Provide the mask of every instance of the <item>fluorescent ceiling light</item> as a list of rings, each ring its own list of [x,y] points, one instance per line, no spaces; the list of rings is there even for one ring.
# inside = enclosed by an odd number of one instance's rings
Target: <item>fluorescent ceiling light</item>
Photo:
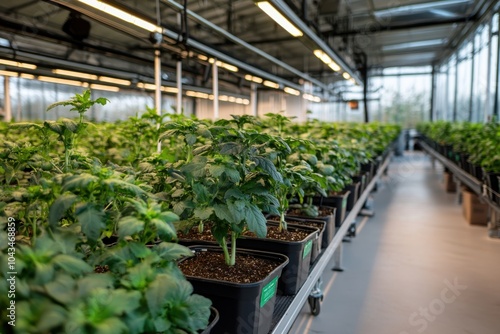
[[[293,36],[298,37],[303,36],[303,33],[278,11],[267,1],[263,1],[261,2],[257,2],[257,6],[262,10],[269,16],[278,24]]]
[[[37,67],[37,66],[33,64],[23,63],[15,61],[3,59],[0,59],[0,64],[1,64],[9,66],[24,68],[29,69],[36,69]]]
[[[238,67],[219,61],[217,61],[216,64],[219,67],[221,67],[233,72],[237,72],[239,71]],[[210,64],[214,64],[215,63],[215,59],[214,58],[210,58],[209,61]]]
[[[334,71],[339,71],[340,69],[339,65],[334,62],[325,52],[319,49],[315,49],[317,50],[314,50],[314,55],[322,61],[327,65]]]
[[[202,60],[203,61],[207,61],[208,59],[208,57],[204,55],[198,55],[198,59]]]
[[[35,76],[31,74],[22,73],[19,75],[21,78],[28,79],[35,79]]]
[[[396,44],[383,46],[382,49],[384,51],[388,51],[405,49],[422,47],[435,46],[441,45],[445,43],[447,39],[433,39],[435,40],[430,40],[411,42]]]
[[[97,80],[97,75],[90,74],[86,73],[71,71],[59,69],[55,69],[51,71],[55,74],[73,77],[80,78],[80,79]]]
[[[310,101],[315,102],[321,102],[321,98],[310,94],[303,94],[303,98]]]
[[[349,73],[345,72],[343,74],[343,78],[347,80],[351,79],[351,77]]]
[[[267,80],[266,79],[263,83],[263,85],[271,88],[279,89],[280,85],[277,83]]]
[[[284,89],[284,93],[285,92],[292,95],[298,96],[300,95],[300,91],[294,89],[289,87],[285,87]]]
[[[19,73],[11,71],[0,70],[0,75],[5,76],[13,77],[17,77]]]
[[[224,95],[220,95],[219,98],[220,101],[228,101],[228,96]]]
[[[99,81],[117,84],[125,86],[130,86],[132,81],[115,78],[103,76],[99,76]]]
[[[422,12],[437,8],[461,4],[466,3],[471,3],[473,0],[446,0],[442,1],[438,1],[415,4],[404,6],[397,7],[374,11],[374,16],[387,16],[397,14],[413,14]]]
[[[245,75],[245,79],[249,81],[250,81],[260,84],[264,81],[263,80],[262,78],[250,75],[246,74],[248,75]]]
[[[234,102],[232,103],[236,102],[236,98],[233,96],[229,96],[228,101],[230,102]]]
[[[92,89],[106,91],[117,92],[120,90],[119,87],[105,85],[95,84],[91,84],[90,87]]]
[[[162,28],[156,25],[146,21],[136,16],[115,7],[98,0],[79,0],[79,1],[113,16],[137,26],[151,32],[155,32],[162,33]]]
[[[168,93],[178,93],[178,89],[175,87],[168,87],[162,86],[161,90]]]
[[[62,84],[74,86],[87,87],[89,83],[85,83],[80,81],[64,79],[57,78],[44,76],[40,76],[39,75],[38,80],[45,82],[60,84]]]
[[[137,82],[137,87],[140,88],[148,90],[156,90],[156,85],[154,84],[145,83],[139,82],[138,84]]]

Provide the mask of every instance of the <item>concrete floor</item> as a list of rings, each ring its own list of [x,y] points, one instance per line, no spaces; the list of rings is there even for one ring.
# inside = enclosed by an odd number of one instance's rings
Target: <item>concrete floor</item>
[[[390,166],[389,176],[382,180],[374,197],[375,216],[360,223],[361,230],[351,243],[344,243],[344,273],[336,273],[328,269],[323,274],[325,296],[320,316],[312,316],[306,303],[289,334],[319,333],[338,334],[500,334],[500,240],[488,239],[486,227],[468,225],[462,215],[461,206],[457,204],[456,195],[446,193],[442,179],[442,168],[438,163],[433,170],[429,159],[420,152],[395,159]]]

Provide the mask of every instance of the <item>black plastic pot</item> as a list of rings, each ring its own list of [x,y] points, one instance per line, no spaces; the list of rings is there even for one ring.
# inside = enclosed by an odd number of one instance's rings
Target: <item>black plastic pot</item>
[[[237,333],[246,334],[267,334],[271,327],[277,291],[278,281],[283,269],[288,262],[288,258],[283,255],[266,252],[243,249],[238,249],[237,254],[249,254],[253,256],[274,260],[279,263],[275,269],[264,279],[258,282],[250,283],[235,283],[190,276],[186,276],[187,280],[193,285],[194,292],[210,299],[213,305],[219,312],[219,320],[210,330],[215,334],[233,334]],[[188,247],[195,252],[222,252],[221,248],[217,246],[201,245]]]
[[[333,210],[332,215],[326,216],[322,216],[311,218],[312,217],[301,216],[287,215],[287,217],[293,218],[297,218],[310,220],[311,219],[324,221],[326,223],[324,233],[323,231],[321,246],[322,248],[326,248],[332,240],[335,234],[335,225],[336,213],[337,209],[335,207],[325,206],[320,206],[320,208],[327,208]]]
[[[365,173],[361,173],[359,174],[351,177],[354,183],[359,182],[360,184],[358,191],[358,199],[363,192],[366,187],[367,184],[366,179],[366,175]],[[356,199],[357,201],[357,198]]]
[[[211,334],[212,330],[215,326],[219,320],[219,313],[216,308],[212,307],[210,307],[211,314],[210,315],[209,322],[210,320],[209,325],[199,334]]]
[[[344,188],[344,191],[348,191],[350,192],[347,198],[347,202],[346,211],[351,211],[357,200],[358,200],[360,187],[361,186],[361,182],[354,182]]]
[[[298,226],[293,224],[287,227],[289,231],[294,229],[299,230],[305,230],[310,233],[306,238],[300,241],[285,241],[266,238],[261,238],[244,236],[238,239],[239,246],[243,248],[253,249],[282,254],[288,256],[289,262],[284,269],[278,283],[278,290],[284,295],[295,295],[308,277],[311,259],[311,253],[313,246],[313,242],[317,237],[319,230],[316,228],[305,226]],[[268,226],[278,226],[277,222],[268,221]]]
[[[351,192],[347,191],[346,192],[336,195],[325,197],[313,197],[313,204],[321,206],[328,206],[336,208],[335,223],[335,227],[340,227],[345,219],[347,206],[347,199],[350,193]]]
[[[498,173],[489,172],[485,170],[483,170],[483,175],[487,189],[487,195],[490,200],[495,203],[496,203],[500,202],[500,197],[496,196],[500,193],[499,188],[499,183],[498,176],[500,176],[500,174]]]
[[[318,217],[319,218],[312,218],[304,216],[290,216],[285,216],[288,226],[292,225],[309,226],[316,227],[319,231],[317,237],[313,242],[313,247],[311,253],[311,266],[319,256],[321,252],[322,248],[327,247],[325,246],[323,247],[324,236],[326,231],[326,227],[328,223],[324,220],[322,220]],[[333,226],[333,222],[331,225]]]
[[[370,182],[374,175],[374,162],[371,161],[367,163],[361,164],[361,172],[363,172],[367,173],[366,182],[368,184]]]

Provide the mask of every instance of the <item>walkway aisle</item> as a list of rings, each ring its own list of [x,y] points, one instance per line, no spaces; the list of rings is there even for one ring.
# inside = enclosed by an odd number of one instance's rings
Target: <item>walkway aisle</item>
[[[446,194],[442,180],[442,168],[438,163],[434,171],[429,159],[419,152],[394,160],[390,167],[389,176],[379,184],[379,190],[374,195],[375,216],[369,219],[352,243],[344,243],[344,273],[335,273],[328,269],[323,274],[324,288],[328,290],[319,317],[310,316],[308,304],[303,309],[289,334],[317,333],[334,334],[496,334],[500,333],[500,241],[488,239],[486,227],[469,226],[462,216],[461,207],[456,202],[455,194]],[[327,268],[333,267],[333,262]]]

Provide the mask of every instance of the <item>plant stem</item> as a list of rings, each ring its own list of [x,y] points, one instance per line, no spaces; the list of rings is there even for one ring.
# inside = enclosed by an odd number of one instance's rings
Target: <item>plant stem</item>
[[[220,246],[222,247],[224,254],[225,263],[228,265],[231,265],[230,260],[230,258],[228,250],[226,241],[226,237],[223,237],[222,240],[222,242]]]
[[[236,251],[236,234],[235,232],[231,232],[231,261],[230,265],[232,266],[235,265]]]

